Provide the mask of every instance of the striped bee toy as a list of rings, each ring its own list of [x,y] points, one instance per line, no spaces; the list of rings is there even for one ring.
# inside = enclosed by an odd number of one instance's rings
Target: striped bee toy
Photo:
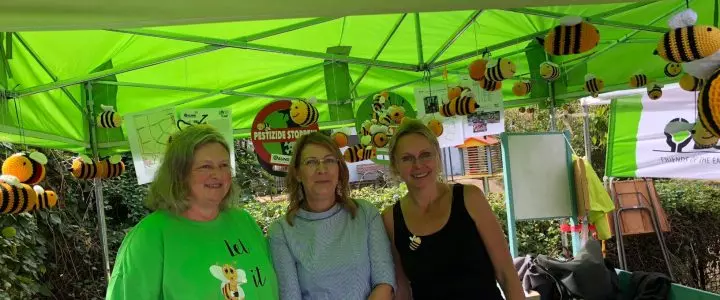
[[[481,80],[485,77],[488,61],[487,59],[480,59],[473,61],[468,67],[469,76],[474,80],[477,81]]]
[[[635,88],[643,87],[644,86],[648,84],[648,79],[646,75],[644,74],[635,74],[630,77],[629,83],[630,87]]]
[[[717,145],[719,140],[718,136],[715,136],[709,133],[707,129],[703,126],[701,122],[696,121],[691,132],[692,138],[694,142],[694,149],[699,149],[720,148]]]
[[[386,146],[389,140],[388,135],[388,127],[383,125],[372,125],[370,130],[371,134],[371,142],[373,146],[378,148],[382,148]]]
[[[697,107],[698,107],[699,118],[702,124],[707,131],[714,136],[720,137],[720,97],[717,96],[720,95],[720,70],[718,70],[706,81],[703,87],[700,91],[697,99],[698,103]]]
[[[349,163],[357,162],[374,158],[376,154],[376,149],[372,147],[359,144],[353,146],[346,149],[343,154],[344,160]]]
[[[440,107],[440,115],[447,117],[451,117],[457,115],[465,115],[474,113],[479,107],[474,96],[470,90],[465,90],[461,96],[451,99],[445,104]]]
[[[545,38],[537,38],[538,42],[542,45],[547,53],[554,55],[566,55],[583,53],[593,49],[598,45],[600,37],[599,32],[595,26],[585,21],[580,17],[571,16],[560,19],[560,24],[549,31]]]
[[[682,71],[682,66],[680,63],[676,63],[670,62],[664,67],[664,74],[668,77],[674,78],[675,77],[679,75]]]
[[[658,43],[654,53],[667,61],[676,63],[685,62],[689,62],[705,58],[714,54],[720,50],[720,30],[712,26],[696,25],[698,15],[693,10],[688,9],[672,17],[669,23],[672,30],[665,33]]]
[[[34,210],[45,209],[55,207],[58,201],[57,195],[54,191],[50,190],[46,190],[38,185],[33,186],[33,188],[36,193],[38,198],[35,206],[30,209]]]
[[[495,59],[489,60],[486,67],[485,76],[485,80],[487,80],[499,82],[512,77],[516,71],[516,67],[513,62],[506,58]]]
[[[92,178],[105,179],[120,176],[125,170],[125,164],[121,161],[119,156],[106,157],[97,161],[93,161],[88,157],[82,154],[81,156],[73,160],[70,170],[72,176],[78,179],[94,179]]]
[[[481,79],[483,80],[478,81],[478,83],[482,89],[491,92],[501,89],[502,85],[502,81],[493,81],[486,78]]]
[[[657,84],[647,85],[647,93],[648,97],[652,100],[656,100],[662,97],[662,86],[661,86]]]
[[[101,128],[118,128],[121,126],[122,120],[121,116],[115,112],[113,107],[111,106],[100,105],[103,111],[103,112],[98,115],[96,119],[96,125]]]
[[[601,92],[604,88],[604,81],[595,77],[593,74],[586,74],[585,79],[584,89],[594,97],[598,97],[600,90]]]
[[[3,175],[0,178],[0,213],[5,214],[16,214],[31,211],[36,205],[38,200],[38,196],[31,186],[29,185],[17,182],[17,179],[9,175]]]
[[[700,91],[704,85],[705,81],[702,79],[697,78],[689,74],[684,74],[681,78],[679,82],[680,87],[684,90],[692,92],[695,91]]]
[[[530,93],[532,86],[531,82],[526,80],[522,80],[524,81],[516,81],[513,86],[512,91],[516,96],[524,96]]]
[[[45,178],[46,172],[45,164],[47,163],[47,157],[41,152],[34,151],[29,153],[22,152],[13,154],[4,161],[2,165],[2,174],[15,176],[19,181],[19,182],[31,185],[41,182]]]
[[[349,137],[348,136],[345,132],[341,131],[337,131],[333,133],[332,133],[331,137],[334,142],[337,146],[338,148],[342,148],[347,146]]]
[[[314,100],[307,101],[297,99],[299,100],[292,100],[290,110],[290,117],[292,121],[302,127],[306,127],[312,124],[317,123],[319,116],[318,110],[310,103]]]
[[[547,61],[540,64],[540,68],[539,71],[542,78],[546,80],[551,81],[557,80],[560,76],[560,67],[556,64],[551,62],[547,62]]]

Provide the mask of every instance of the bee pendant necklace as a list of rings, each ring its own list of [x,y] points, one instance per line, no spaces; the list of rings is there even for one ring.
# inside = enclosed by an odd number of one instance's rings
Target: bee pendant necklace
[[[409,237],[410,242],[409,245],[410,250],[414,251],[418,249],[422,242],[421,238],[415,235],[416,234],[411,234],[413,235]],[[436,201],[440,199],[444,196],[447,190],[443,188],[443,192],[434,200]],[[409,196],[408,194],[408,198],[410,198]]]

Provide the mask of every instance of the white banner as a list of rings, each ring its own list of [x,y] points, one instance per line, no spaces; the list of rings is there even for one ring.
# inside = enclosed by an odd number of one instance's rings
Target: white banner
[[[169,137],[177,130],[174,107],[135,114],[126,115],[123,117],[124,125],[128,135],[128,140],[132,156],[137,179],[140,185],[148,183],[154,179],[155,173],[163,157]]]

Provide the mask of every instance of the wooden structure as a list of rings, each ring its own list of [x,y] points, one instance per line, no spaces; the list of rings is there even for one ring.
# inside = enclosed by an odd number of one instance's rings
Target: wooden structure
[[[473,137],[466,139],[464,143],[455,147],[462,149],[463,166],[465,171],[465,175],[474,175],[479,177],[500,175],[503,173],[502,154],[499,140],[491,136],[481,138]]]

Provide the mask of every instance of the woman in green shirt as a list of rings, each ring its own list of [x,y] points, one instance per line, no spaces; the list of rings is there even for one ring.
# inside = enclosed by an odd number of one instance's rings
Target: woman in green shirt
[[[167,147],[163,161],[150,188],[146,205],[155,212],[142,219],[126,236],[119,250],[106,295],[107,300],[178,299],[225,299],[229,300],[254,299],[278,299],[278,290],[276,277],[269,254],[267,242],[254,219],[243,209],[229,208],[228,202],[234,197],[236,188],[232,182],[229,148],[223,136],[214,128],[206,125],[195,125],[187,128],[173,135]]]

